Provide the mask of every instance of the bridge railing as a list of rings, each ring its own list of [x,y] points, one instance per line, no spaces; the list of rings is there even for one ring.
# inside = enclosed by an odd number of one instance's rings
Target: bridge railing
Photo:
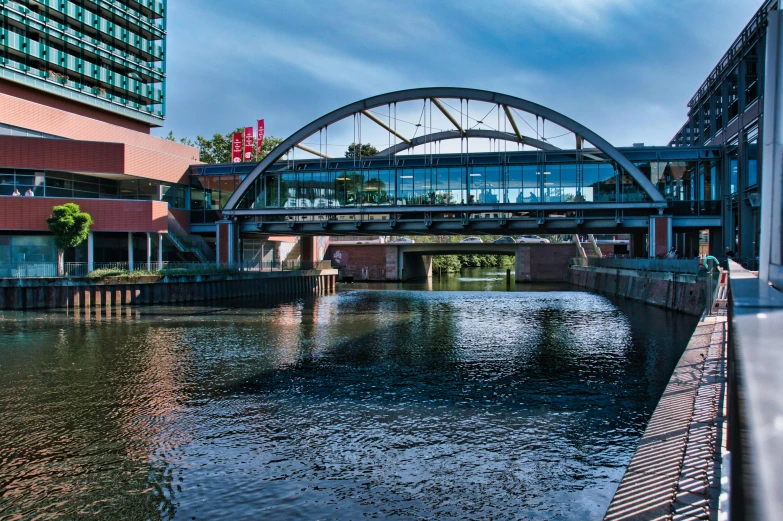
[[[696,258],[692,259],[659,259],[637,258],[624,258],[607,257],[603,258],[591,258],[587,259],[587,265],[591,266],[618,269],[631,269],[645,271],[665,272],[683,274],[698,274],[700,271],[700,259]]]
[[[728,305],[727,390],[727,447],[730,456],[723,458],[723,476],[728,478],[728,487],[724,486],[724,492],[728,493],[728,508],[731,520],[783,520],[780,506],[783,502],[783,426],[783,402],[779,391],[783,385],[783,351],[780,338],[783,319],[783,291],[760,281],[757,275],[730,261]]]
[[[113,271],[119,274],[128,272],[142,274],[149,273],[165,275],[176,274],[177,270],[185,270],[190,273],[207,272],[214,272],[217,265],[213,262],[159,262],[155,261],[148,263],[143,261],[134,263],[131,268],[127,262],[95,262],[90,270],[87,262],[68,262],[63,264],[63,274],[59,276],[57,262],[40,262],[0,263],[0,278],[56,278],[61,277],[70,278],[111,275]],[[229,271],[250,272],[292,271],[303,269],[299,260],[288,261],[240,262],[224,268]],[[331,269],[331,261],[320,261],[313,267],[316,269]]]

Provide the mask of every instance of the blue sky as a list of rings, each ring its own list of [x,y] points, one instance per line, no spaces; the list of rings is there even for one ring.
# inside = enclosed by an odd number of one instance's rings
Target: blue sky
[[[760,5],[760,0],[337,0],[231,0],[169,0],[167,114],[166,126],[153,132],[158,136],[173,131],[177,137],[221,134],[264,117],[268,134],[284,137],[321,115],[356,100],[394,90],[428,86],[458,86],[492,90],[524,98],[557,110],[594,130],[618,147],[636,142],[665,145],[686,120],[687,102]]]

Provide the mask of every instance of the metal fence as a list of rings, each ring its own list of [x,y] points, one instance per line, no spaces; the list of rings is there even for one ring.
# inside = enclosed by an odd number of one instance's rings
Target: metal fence
[[[179,270],[202,271],[210,271],[216,268],[216,263],[182,262],[165,262],[139,262],[134,264],[131,270],[127,262],[93,263],[92,270],[88,270],[88,264],[83,262],[68,262],[63,265],[63,277],[86,277],[89,273],[99,270],[114,270],[126,272],[160,272],[165,273]],[[26,262],[24,263],[0,263],[0,278],[59,278],[57,262]],[[230,270],[248,272],[294,271],[302,269],[300,261],[286,261],[239,263],[224,267]],[[329,261],[317,263],[316,268],[321,269],[327,269],[331,267]]]
[[[621,258],[613,257],[611,258],[591,258],[587,259],[588,265],[590,266],[619,269],[631,269],[648,271],[689,274],[698,274],[700,267],[700,259],[696,258],[692,259],[658,259],[636,258]]]

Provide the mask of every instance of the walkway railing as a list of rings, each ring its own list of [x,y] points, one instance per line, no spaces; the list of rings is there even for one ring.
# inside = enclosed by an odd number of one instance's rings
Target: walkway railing
[[[121,272],[175,274],[177,270],[187,270],[193,272],[203,271],[208,272],[214,271],[216,267],[215,263],[185,262],[136,262],[131,270],[126,262],[97,262],[93,264],[92,271],[88,270],[88,264],[81,262],[65,262],[63,277],[85,277],[92,273],[103,271],[116,271]],[[0,263],[0,278],[59,278],[57,262],[42,262],[26,263]],[[281,261],[242,263],[224,267],[228,271],[251,272],[292,271],[301,270],[301,264],[299,260],[293,261]],[[326,261],[318,264],[315,268],[322,269],[331,268],[330,263]]]
[[[604,258],[591,258],[586,260],[589,266],[619,269],[633,269],[637,270],[687,274],[699,274],[700,259],[696,258],[692,259],[659,259],[637,258],[626,258],[606,257]]]
[[[745,269],[735,262],[729,262],[730,267],[728,309],[728,382],[727,397],[729,458],[724,458],[723,475],[729,477],[727,486],[723,485],[728,501],[722,501],[722,509],[730,511],[730,520],[783,520],[780,507],[783,502],[783,410],[780,390],[783,386],[783,350],[780,345],[783,319],[783,291],[761,282],[756,274]]]

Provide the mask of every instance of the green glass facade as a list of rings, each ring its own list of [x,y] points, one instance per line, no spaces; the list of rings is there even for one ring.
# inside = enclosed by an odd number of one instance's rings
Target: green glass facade
[[[153,126],[161,126],[165,117],[165,84],[166,0],[0,0],[0,77],[142,121]]]

